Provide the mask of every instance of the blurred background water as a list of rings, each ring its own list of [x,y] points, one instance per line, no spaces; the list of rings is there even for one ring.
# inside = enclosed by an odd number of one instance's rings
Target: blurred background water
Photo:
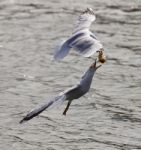
[[[136,150],[141,149],[141,0],[117,0],[105,0],[101,1],[97,0],[42,0],[0,0],[0,93],[0,149],[3,150],[91,150]],[[97,72],[93,80],[90,92],[86,95],[78,100],[74,100],[66,117],[62,115],[66,103],[57,109],[43,112],[40,116],[20,126],[19,122],[26,113],[44,100],[70,87],[78,82],[85,71],[92,62],[92,60],[81,57],[73,51],[61,62],[52,62],[51,60],[54,49],[56,43],[68,37],[72,32],[75,23],[81,12],[88,7],[94,8],[97,19],[92,25],[91,29],[101,41],[103,43],[108,60]]]

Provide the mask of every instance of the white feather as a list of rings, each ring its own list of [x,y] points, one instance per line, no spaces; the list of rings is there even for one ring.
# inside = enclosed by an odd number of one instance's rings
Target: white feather
[[[96,16],[92,13],[90,13],[86,11],[86,13],[81,14],[78,18],[78,19],[74,28],[74,32],[72,33],[75,33],[81,30],[88,29],[89,29],[89,28],[92,23],[92,22],[96,20]]]

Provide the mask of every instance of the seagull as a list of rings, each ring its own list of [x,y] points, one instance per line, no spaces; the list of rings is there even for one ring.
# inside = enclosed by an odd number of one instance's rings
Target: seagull
[[[53,59],[58,61],[59,60],[63,59],[66,55],[67,56],[71,48],[72,48],[78,52],[83,56],[85,57],[89,57],[93,55],[96,52],[102,52],[103,55],[104,48],[103,50],[103,45],[101,43],[96,37],[89,29],[92,23],[92,22],[96,20],[96,17],[92,8],[87,8],[79,17],[76,23],[75,28],[71,36],[64,42],[59,46],[58,45],[57,49],[54,54]],[[101,62],[100,59],[99,61]]]
[[[67,105],[64,111],[63,110],[63,115],[66,115],[67,112],[70,106],[70,105],[74,99],[77,99],[81,97],[86,94],[89,90],[92,82],[93,77],[96,71],[101,65],[96,66],[96,59],[95,61],[88,69],[84,74],[81,79],[80,83],[70,88],[63,92],[62,92],[53,98],[48,102],[46,102],[43,104],[30,111],[20,122],[21,123],[25,122],[40,114],[42,112],[48,108],[53,106],[53,105],[55,106],[57,104],[61,104],[65,101],[68,101]]]

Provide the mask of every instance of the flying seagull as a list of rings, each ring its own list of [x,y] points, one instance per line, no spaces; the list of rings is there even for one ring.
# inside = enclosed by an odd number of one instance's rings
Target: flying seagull
[[[93,55],[96,52],[102,52],[103,55],[103,46],[99,40],[96,37],[89,29],[93,21],[95,21],[96,18],[93,10],[91,9],[93,8],[87,8],[79,17],[76,24],[75,28],[72,34],[64,43],[59,46],[55,52],[54,56],[54,60],[60,60],[64,58],[69,52],[71,48],[72,48],[78,52],[85,57],[89,57]],[[101,62],[100,59],[99,61]]]
[[[63,92],[62,92],[51,100],[49,101],[51,102],[47,102],[30,111],[20,122],[21,123],[22,123],[29,120],[38,115],[46,109],[54,105],[63,103],[64,101],[68,101],[67,105],[63,113],[63,115],[66,115],[67,112],[72,101],[72,100],[77,99],[84,95],[89,91],[92,81],[94,75],[96,71],[101,65],[96,66],[96,60],[89,68],[85,73],[82,78],[79,84]]]

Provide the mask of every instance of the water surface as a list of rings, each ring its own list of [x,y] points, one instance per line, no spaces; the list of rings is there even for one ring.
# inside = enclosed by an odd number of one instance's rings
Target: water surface
[[[93,150],[134,150],[141,149],[141,64],[141,5],[140,0],[134,0],[129,2],[129,0],[121,1],[105,0],[101,1],[97,0],[66,0],[46,0],[27,0],[1,0],[0,4],[0,93],[0,150]],[[46,111],[36,118],[23,125],[19,125],[19,120],[31,109],[43,100],[48,99],[50,96],[55,95],[78,82],[84,72],[92,62],[92,60],[81,57],[73,51],[61,62],[53,63],[51,60],[53,51],[56,43],[61,40],[66,38],[71,34],[75,22],[80,12],[88,7],[92,7],[95,11],[97,18],[96,22],[92,24],[91,29],[102,42],[105,48],[108,60],[97,72],[93,80],[90,92],[86,95],[78,100],[74,100],[66,117],[62,115],[66,103],[57,109]]]

